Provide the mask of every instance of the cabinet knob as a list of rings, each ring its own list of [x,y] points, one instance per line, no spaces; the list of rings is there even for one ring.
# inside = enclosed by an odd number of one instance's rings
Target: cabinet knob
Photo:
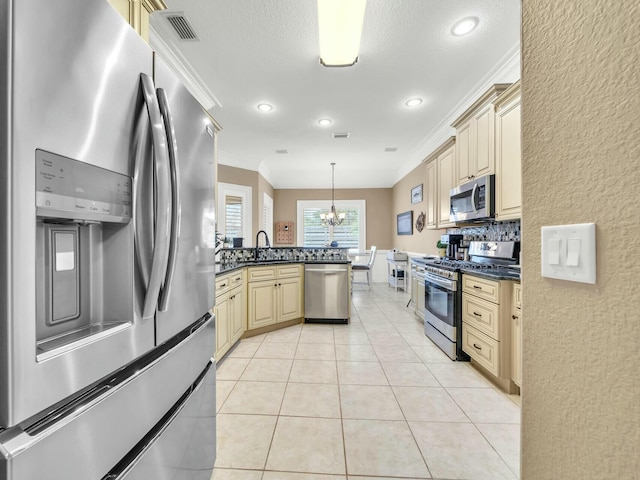
[[[518,318],[516,315],[512,315],[512,319],[515,320]]]

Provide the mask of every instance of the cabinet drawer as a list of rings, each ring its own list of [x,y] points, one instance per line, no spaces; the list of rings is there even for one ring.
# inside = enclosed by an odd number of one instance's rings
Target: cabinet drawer
[[[499,343],[471,326],[463,322],[462,338],[463,350],[473,358],[477,362],[495,376],[499,377]]]
[[[230,274],[229,277],[230,288],[235,288],[243,285],[244,281],[244,269],[241,269],[237,271]]]
[[[248,281],[250,282],[268,280],[276,280],[276,266],[267,266],[265,267],[253,267],[249,268],[248,275]]]
[[[217,298],[226,293],[230,290],[238,287],[244,285],[244,269],[239,269],[239,270],[226,274],[216,277],[216,283],[215,281],[216,289],[215,294]]]
[[[463,273],[463,281],[462,288],[463,292],[469,293],[484,299],[495,303],[499,303],[500,291],[500,285],[499,281],[495,281],[469,275]]]
[[[302,276],[302,265],[298,264],[293,265],[283,265],[277,266],[277,278],[285,278],[298,277]]]
[[[520,283],[515,283],[513,287],[513,306],[519,308],[523,307],[522,306],[522,288]]]
[[[226,274],[216,278],[215,283],[215,293],[216,299],[228,292],[231,287],[231,274]]]
[[[463,322],[465,322],[496,340],[501,340],[499,337],[499,306],[495,304],[466,293],[462,295],[462,316]]]

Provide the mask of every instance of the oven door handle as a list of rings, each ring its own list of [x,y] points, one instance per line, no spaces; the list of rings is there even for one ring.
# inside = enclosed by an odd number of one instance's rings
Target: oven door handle
[[[425,285],[430,283],[450,291],[456,291],[456,280],[450,280],[441,278],[425,272]]]

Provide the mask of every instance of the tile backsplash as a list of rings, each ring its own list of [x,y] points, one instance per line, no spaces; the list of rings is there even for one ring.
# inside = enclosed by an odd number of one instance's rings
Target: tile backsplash
[[[334,247],[318,248],[290,247],[252,248],[244,248],[221,249],[219,253],[219,260],[221,264],[228,264],[241,263],[251,261],[312,261],[316,262],[327,261],[344,261],[348,260],[348,248],[338,248]]]
[[[520,220],[514,221],[494,222],[481,225],[447,229],[447,233],[454,234],[462,234],[464,237],[463,241],[466,243],[472,241],[521,241],[521,229]]]

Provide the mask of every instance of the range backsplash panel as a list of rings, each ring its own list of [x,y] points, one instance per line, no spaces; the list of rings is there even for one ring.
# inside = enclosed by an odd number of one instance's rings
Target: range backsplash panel
[[[514,221],[494,222],[481,225],[447,229],[447,233],[452,234],[462,234],[464,243],[466,244],[471,241],[521,241],[521,230],[520,219]]]

